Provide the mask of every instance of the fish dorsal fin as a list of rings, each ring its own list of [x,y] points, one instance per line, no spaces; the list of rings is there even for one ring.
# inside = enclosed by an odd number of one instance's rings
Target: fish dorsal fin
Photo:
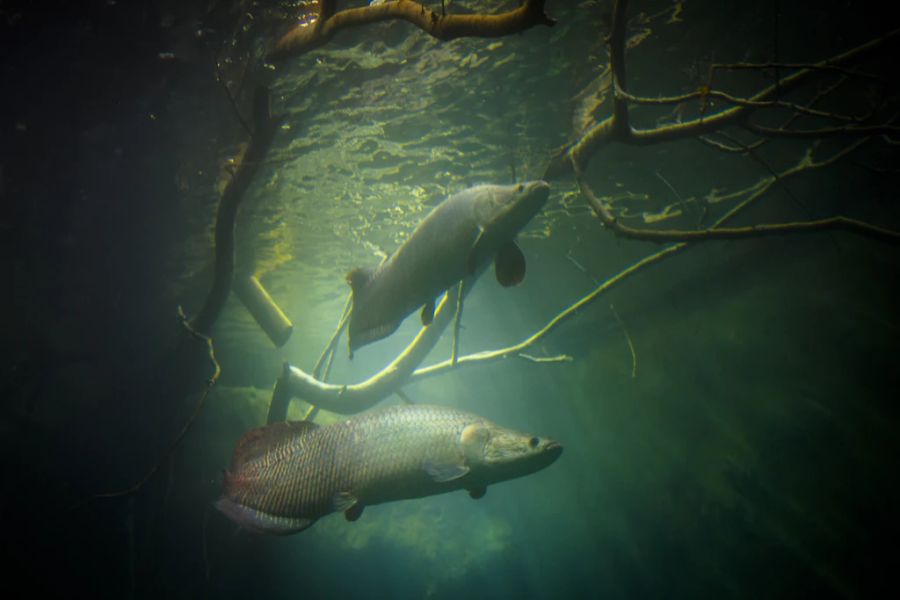
[[[232,470],[236,470],[243,464],[263,455],[272,448],[298,435],[303,435],[320,427],[311,421],[292,421],[275,423],[251,430],[244,435],[238,443],[235,449],[232,460]]]
[[[526,269],[526,264],[524,255],[514,241],[511,240],[501,245],[495,257],[495,274],[498,281],[503,287],[509,287],[521,283],[524,278]]]
[[[375,269],[368,267],[361,267],[353,269],[346,274],[345,279],[350,286],[355,298],[370,280],[371,281],[374,275]]]

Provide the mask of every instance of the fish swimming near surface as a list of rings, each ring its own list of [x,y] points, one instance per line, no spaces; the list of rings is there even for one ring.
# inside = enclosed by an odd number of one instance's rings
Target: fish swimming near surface
[[[344,512],[347,520],[356,521],[366,505],[422,497],[466,488],[473,499],[483,496],[489,484],[524,476],[549,466],[560,456],[563,447],[555,441],[500,427],[482,417],[448,407],[421,405],[401,405],[362,413],[342,422],[320,427],[309,421],[275,423],[246,433],[235,449],[230,471],[225,472],[223,495],[215,507],[244,528],[260,532],[285,535],[301,531],[331,512]]]
[[[542,180],[512,185],[480,185],[451,196],[435,207],[396,251],[377,268],[357,268],[348,273],[347,280],[352,289],[352,304],[348,332],[351,358],[356,349],[390,335],[408,315],[422,307],[421,318],[423,325],[430,324],[438,296],[457,282],[476,273],[490,260],[494,260],[496,277],[504,287],[520,283],[525,276],[525,258],[515,242],[516,235],[542,209],[549,195],[549,185]]]

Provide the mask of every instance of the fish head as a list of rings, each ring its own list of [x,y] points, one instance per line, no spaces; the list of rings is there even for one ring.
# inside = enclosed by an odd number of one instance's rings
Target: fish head
[[[478,195],[475,205],[476,219],[479,225],[483,230],[499,240],[512,239],[543,207],[549,196],[549,184],[541,180],[537,180],[513,185],[492,185],[475,188]]]
[[[468,425],[462,432],[461,441],[468,465],[487,482],[496,482],[524,476],[542,469],[553,463],[562,454],[562,444],[549,438],[540,437],[487,423]]]

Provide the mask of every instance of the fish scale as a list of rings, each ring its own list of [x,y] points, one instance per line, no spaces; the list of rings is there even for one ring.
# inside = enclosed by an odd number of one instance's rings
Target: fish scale
[[[531,473],[552,463],[562,450],[558,443],[503,428],[479,416],[448,407],[421,405],[403,405],[367,412],[323,428],[308,422],[277,423],[248,432],[235,449],[231,469],[226,473],[223,497],[215,504],[225,514],[244,527],[263,532],[282,534],[303,530],[325,514],[346,510],[348,519],[356,520],[365,506],[395,500],[426,496],[465,488],[479,498],[487,484]]]

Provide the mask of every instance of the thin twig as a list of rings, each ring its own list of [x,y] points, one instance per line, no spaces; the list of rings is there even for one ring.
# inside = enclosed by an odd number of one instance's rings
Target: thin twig
[[[455,365],[458,357],[459,349],[459,340],[462,312],[463,308],[464,282],[461,281],[458,287],[458,293],[456,309],[454,317],[454,325],[451,355],[451,364]]]
[[[536,363],[570,362],[574,360],[572,356],[564,354],[548,357],[538,357],[524,353],[518,353],[517,356],[528,361]]]
[[[571,249],[566,253],[566,258],[578,269],[583,273],[589,277],[595,284],[599,284],[599,280],[590,273],[588,271],[585,267],[572,256]]]
[[[721,91],[703,88],[682,95],[663,97],[646,97],[638,96],[619,90],[620,97],[636,104],[649,105],[664,105],[681,104],[690,100],[700,100],[705,101],[711,98],[716,98],[741,107],[752,108],[783,108],[799,114],[853,123],[859,123],[864,118],[854,116],[808,108],[802,105],[782,100],[757,100],[735,96]]]
[[[253,130],[243,117],[237,105],[237,103],[222,75],[218,63],[219,61],[218,52],[213,58],[214,68],[217,82],[221,85],[233,109],[235,115],[248,136],[253,137]]]
[[[722,70],[757,70],[780,69],[801,69],[836,72],[848,76],[869,79],[884,84],[888,83],[881,78],[875,75],[851,69],[834,64],[829,64],[827,60],[821,63],[778,63],[774,62],[764,63],[731,63],[727,64],[715,63],[709,66],[711,71]]]
[[[662,174],[655,170],[655,175],[670,189],[679,202],[679,203],[684,204],[685,202],[684,200],[675,188],[671,184]]]
[[[714,227],[698,230],[658,229],[639,229],[623,224],[611,211],[608,205],[599,198],[590,188],[576,165],[576,178],[583,193],[605,226],[618,235],[630,238],[661,242],[668,241],[679,241],[686,242],[722,239],[740,239],[770,235],[777,235],[812,232],[836,229],[840,229],[892,243],[900,242],[900,232],[855,219],[839,216],[816,220],[769,224],[763,224],[740,227]],[[805,157],[794,166],[768,179],[764,187],[767,190],[771,185],[788,177],[804,171],[833,164],[871,139],[863,137],[827,159],[816,161],[809,150]]]
[[[330,368],[331,362],[341,333],[348,323],[352,302],[352,291],[347,297],[339,320],[335,330],[319,357],[312,372],[314,377],[319,378],[324,363],[328,360],[327,372]],[[327,373],[321,380],[327,379]]]
[[[178,306],[178,316],[182,326],[189,335],[207,344],[209,358],[214,368],[214,372],[207,381],[204,389],[200,395],[192,413],[179,432],[159,459],[142,478],[127,488],[111,492],[95,494],[73,505],[70,510],[76,509],[92,500],[106,498],[124,497],[133,495],[139,492],[144,486],[161,468],[164,463],[171,457],[178,446],[184,438],[199,415],[210,391],[217,381],[221,373],[221,368],[216,358],[212,339],[194,329],[188,321],[181,307]]]
[[[636,379],[637,361],[636,353],[632,339],[624,323],[612,303],[609,304],[610,308],[614,316],[618,322],[624,334],[632,359],[632,368],[631,375],[632,379]]]

